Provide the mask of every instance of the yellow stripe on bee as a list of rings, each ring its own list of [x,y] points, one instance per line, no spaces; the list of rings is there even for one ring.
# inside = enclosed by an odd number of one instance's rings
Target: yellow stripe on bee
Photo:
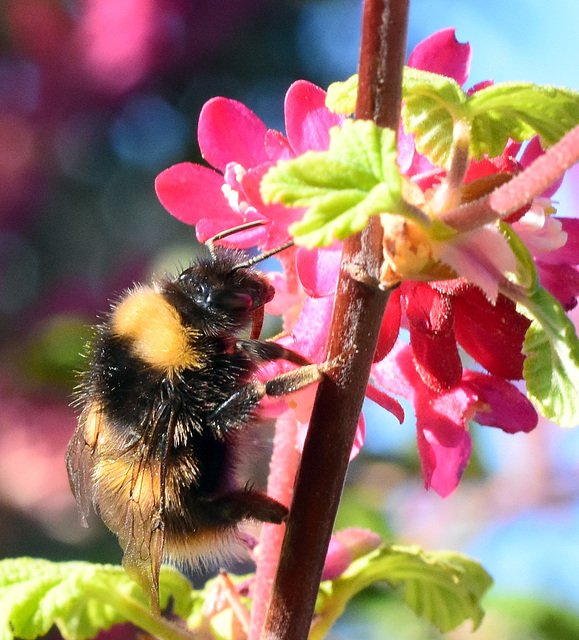
[[[134,353],[151,366],[171,372],[188,368],[198,368],[204,364],[203,354],[192,346],[192,341],[199,337],[199,333],[193,329],[184,325],[176,309],[158,292],[150,288],[142,288],[133,292],[118,304],[113,313],[111,325],[115,334],[132,340]]]
[[[161,462],[157,460],[149,461],[142,460],[131,453],[115,458],[102,457],[95,468],[94,477],[98,484],[99,502],[99,508],[101,512],[109,514],[106,519],[107,524],[117,533],[122,523],[122,518],[118,515],[123,513],[128,503],[130,507],[137,508],[149,518],[154,509],[160,509],[161,492],[160,467]],[[119,522],[114,530],[113,523],[114,517],[119,517]],[[117,508],[119,513],[114,513]]]
[[[90,448],[94,450],[97,446],[97,442],[102,433],[103,421],[102,411],[96,403],[88,405],[86,409],[83,412],[81,418],[81,423],[83,427],[84,440]]]

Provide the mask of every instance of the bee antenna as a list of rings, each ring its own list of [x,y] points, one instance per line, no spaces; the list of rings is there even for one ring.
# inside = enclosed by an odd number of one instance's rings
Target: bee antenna
[[[268,258],[294,245],[294,241],[288,241],[282,245],[253,257],[242,263],[235,265],[232,270],[236,270],[242,268],[247,268]]]
[[[220,232],[205,242],[205,245],[214,259],[216,258],[214,243],[233,234],[267,224],[265,220],[257,220],[242,224],[232,228]]]

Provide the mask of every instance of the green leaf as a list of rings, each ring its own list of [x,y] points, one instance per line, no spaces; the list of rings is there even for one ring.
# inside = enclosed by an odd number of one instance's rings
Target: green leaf
[[[494,158],[501,154],[509,138],[518,141],[528,140],[535,135],[541,136],[544,147],[552,145],[579,123],[579,92],[563,88],[520,82],[508,82],[492,85],[467,96],[452,78],[412,68],[405,67],[403,77],[403,105],[402,114],[405,130],[414,134],[417,150],[436,165],[448,167],[453,147],[453,131],[455,123],[460,120],[471,127],[470,155],[479,160],[485,153]],[[357,89],[357,76],[353,76],[346,81],[330,85],[326,102],[329,109],[342,113],[354,113]]]
[[[374,583],[384,581],[402,589],[405,602],[419,615],[427,619],[442,632],[450,631],[466,620],[471,619],[475,629],[479,626],[484,614],[480,602],[483,596],[493,583],[492,579],[479,563],[465,555],[454,551],[426,552],[415,546],[389,545],[356,560],[341,577],[329,583],[323,583],[321,599],[316,612],[319,619],[311,638],[320,638],[330,625],[343,611],[348,601],[364,588]]]
[[[567,132],[579,123],[579,92],[566,89],[524,83],[510,82],[493,85],[467,96],[453,79],[419,70],[406,68],[404,74],[403,97],[406,101],[403,111],[403,119],[406,130],[415,134],[417,149],[437,165],[448,166],[452,150],[454,124],[460,119],[471,126],[470,154],[478,160],[485,154],[495,157],[501,154],[509,138],[518,141],[527,140],[537,134],[541,136],[544,146],[554,144]]]
[[[574,326],[561,305],[540,283],[532,256],[524,244],[509,225],[503,223],[501,226],[517,259],[518,273],[513,276],[520,289],[507,290],[503,292],[517,303],[519,312],[526,316],[532,321],[524,340],[523,351],[526,356],[523,368],[523,374],[527,384],[527,394],[543,416],[562,426],[573,427],[579,423],[579,340]]]
[[[331,112],[343,114],[347,116],[352,115],[355,111],[357,95],[358,81],[358,75],[354,74],[344,82],[335,82],[328,87],[325,105]]]
[[[358,121],[346,120],[341,128],[335,127],[330,131],[330,145],[328,151],[310,151],[294,159],[280,162],[265,175],[261,183],[261,193],[265,202],[280,202],[289,206],[309,207],[302,220],[292,225],[290,229],[296,243],[310,247],[330,245],[335,239],[343,239],[363,229],[371,215],[395,210],[400,200],[401,180],[396,163],[396,142],[394,132],[380,128],[370,121]]]
[[[517,141],[526,140],[537,134],[541,136],[544,147],[552,145],[579,123],[579,92],[545,85],[537,85],[530,83],[506,82],[487,87],[469,97],[467,102],[473,125],[472,152],[478,158],[485,153],[494,156],[501,154],[509,137]]]
[[[458,120],[469,120],[466,105],[467,98],[456,81],[448,77],[412,68],[405,67],[403,77],[403,99],[407,102],[403,105],[402,114],[405,130],[415,134],[415,144],[418,151],[425,156],[434,164],[447,167],[452,152],[454,123]]]
[[[524,340],[523,351],[526,356],[523,368],[524,377],[527,383],[527,394],[540,411],[543,416],[564,427],[573,427],[579,424],[579,340],[574,326],[561,305],[544,287],[538,287],[529,298],[519,303],[520,311],[532,320]]]
[[[149,611],[145,595],[120,566],[100,565],[81,562],[54,563],[46,560],[27,558],[0,560],[0,640],[31,639],[45,635],[54,624],[66,640],[82,640],[93,637],[102,629],[107,629],[116,623],[130,622],[161,638],[183,639],[184,634],[176,629],[174,624],[156,617]],[[162,607],[167,605],[169,597],[173,598],[175,612],[184,617],[189,615],[192,605],[192,591],[189,582],[174,569],[163,567],[160,579]]]

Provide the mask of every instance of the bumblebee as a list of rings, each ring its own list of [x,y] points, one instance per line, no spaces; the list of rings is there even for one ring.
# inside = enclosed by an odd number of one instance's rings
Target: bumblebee
[[[244,253],[214,244],[229,234],[257,225],[249,223],[216,236],[205,244],[210,253],[174,278],[168,277],[129,291],[113,305],[104,323],[98,326],[90,351],[90,365],[82,378],[76,398],[81,417],[66,453],[68,474],[85,526],[92,507],[118,539],[123,550],[123,565],[131,577],[145,590],[154,611],[159,612],[159,573],[163,558],[210,565],[229,553],[236,554],[244,543],[239,526],[245,521],[281,523],[287,515],[287,507],[249,486],[240,486],[235,471],[244,453],[238,446],[241,431],[259,419],[255,411],[264,395],[281,396],[318,381],[324,367],[309,363],[304,357],[274,342],[259,340],[265,305],[274,297],[274,289],[266,277],[254,269],[255,264],[292,243],[251,259]],[[299,366],[262,383],[254,378],[261,364],[282,359]],[[249,339],[241,337],[251,329]]]

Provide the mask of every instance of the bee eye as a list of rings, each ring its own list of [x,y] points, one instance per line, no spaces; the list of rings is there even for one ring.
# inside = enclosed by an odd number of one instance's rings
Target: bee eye
[[[191,292],[193,299],[203,306],[208,306],[211,302],[211,288],[202,282],[198,282],[194,284]]]
[[[221,309],[228,311],[248,311],[252,309],[254,305],[254,301],[252,297],[249,293],[232,291],[215,291],[210,295],[208,303],[217,306]]]

